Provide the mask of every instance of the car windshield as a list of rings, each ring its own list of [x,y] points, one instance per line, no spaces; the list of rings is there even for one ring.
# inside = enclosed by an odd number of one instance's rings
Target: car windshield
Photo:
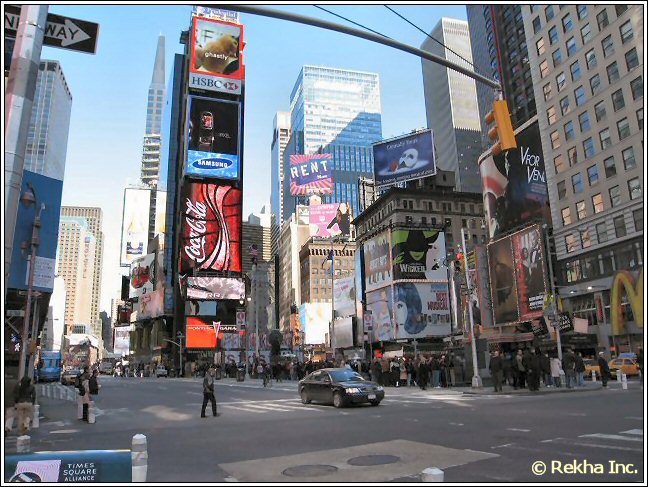
[[[335,370],[329,372],[331,377],[334,382],[361,382],[365,380],[361,375],[354,371],[349,369],[343,370]]]

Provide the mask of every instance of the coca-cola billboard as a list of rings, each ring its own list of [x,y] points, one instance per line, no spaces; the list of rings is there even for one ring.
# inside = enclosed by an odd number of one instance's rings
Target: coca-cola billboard
[[[194,269],[201,271],[224,271],[241,272],[241,262],[242,190],[225,185],[190,182],[185,186],[181,206],[181,212],[180,273],[184,274]]]

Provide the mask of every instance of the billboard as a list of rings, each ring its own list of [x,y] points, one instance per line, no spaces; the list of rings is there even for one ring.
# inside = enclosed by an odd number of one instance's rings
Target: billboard
[[[185,185],[183,197],[180,202],[181,214],[180,274],[186,274],[192,270],[241,272],[242,190],[225,185],[189,182]]]
[[[432,131],[428,129],[424,131],[386,142],[381,142],[373,145],[374,171],[374,179],[377,187],[417,179],[437,174],[436,166],[433,147],[434,147]]]
[[[190,96],[188,100],[187,117],[187,138],[188,142],[185,171],[187,175],[223,179],[238,180],[240,176],[240,115],[241,104],[238,102]]]
[[[245,75],[242,54],[244,45],[243,34],[243,25],[196,16],[193,20],[192,36],[191,40],[192,44],[190,66],[189,87],[240,95],[243,80]]]
[[[353,347],[353,317],[343,317],[335,320],[334,325],[334,335],[335,339],[334,341],[336,348],[348,348]]]
[[[315,154],[311,155],[291,155],[289,168],[290,176],[290,192],[292,196],[299,195],[325,194],[329,195],[333,193],[333,163],[331,154]]]
[[[372,337],[372,342],[389,340],[393,339],[394,335],[392,323],[393,307],[393,292],[391,287],[386,287],[382,289],[366,293],[367,309],[372,316],[371,320],[373,328],[372,333],[368,334]]]
[[[388,232],[383,232],[363,242],[365,283],[365,292],[373,291],[392,283],[392,270],[389,237]]]
[[[393,280],[430,280],[447,282],[448,278],[445,264],[446,260],[445,237],[444,233],[438,230],[393,229],[391,237],[393,270]]]
[[[333,290],[334,298],[334,307],[336,316],[346,316],[355,315],[356,310],[355,293],[355,277],[346,277],[342,278],[334,279],[333,283],[334,291]]]
[[[161,247],[164,248],[165,235],[166,231],[166,218],[167,192],[165,191],[157,190],[156,197],[155,218],[154,235],[161,235]]]
[[[544,299],[547,292],[547,281],[543,242],[541,230],[539,225],[534,225],[511,236],[515,265],[520,321],[526,321],[542,316]]]
[[[480,171],[483,189],[484,208],[491,238],[538,219],[551,224],[551,219],[544,161],[538,123],[535,122],[515,135],[518,145],[517,149],[506,151],[496,156],[489,154],[480,160]]]
[[[216,320],[212,317],[196,316],[187,316],[186,321],[186,349],[207,348],[216,349],[217,335],[220,332],[221,322]]]
[[[449,291],[447,283],[400,283],[395,285],[395,304],[394,315],[396,327],[395,337],[399,339],[406,338],[417,338],[449,335],[451,330],[451,319],[449,301]]]
[[[351,206],[347,203],[331,203],[329,204],[311,205],[309,215],[310,235],[317,237],[328,237],[342,235],[347,238],[349,237],[352,217],[351,214]]]
[[[150,189],[130,188],[124,189],[124,199],[122,225],[120,266],[129,267],[133,260],[146,254],[146,249],[148,241],[149,216],[150,206]]]
[[[114,338],[113,349],[114,353],[122,355],[128,355],[130,347],[130,326],[123,326],[119,327],[115,326],[114,329]]]
[[[156,274],[155,269],[156,254],[146,254],[148,255],[132,260],[130,270],[129,299],[153,292],[155,285]]]
[[[164,315],[164,289],[161,288],[150,293],[141,295],[138,302],[135,306],[137,320],[139,321],[158,317]]]
[[[245,284],[243,280],[234,278],[204,277],[187,277],[187,299],[210,300],[218,300],[227,299],[236,300],[245,299]]]
[[[519,321],[517,290],[515,282],[515,272],[513,258],[513,253],[510,236],[509,236],[488,244],[488,255],[491,293],[494,322],[495,326]]]
[[[303,303],[300,307],[300,319],[302,331],[304,334],[304,345],[312,345],[323,344],[326,340],[326,336],[329,332],[329,325],[331,321],[331,303]]]

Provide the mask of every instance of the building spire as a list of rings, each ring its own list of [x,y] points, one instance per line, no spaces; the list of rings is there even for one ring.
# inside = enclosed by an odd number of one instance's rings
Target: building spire
[[[165,37],[161,34],[158,39],[155,61],[152,79],[152,84],[158,84],[165,85]]]

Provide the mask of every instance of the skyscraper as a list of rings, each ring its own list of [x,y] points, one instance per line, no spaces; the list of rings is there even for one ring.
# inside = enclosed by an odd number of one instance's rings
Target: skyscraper
[[[481,184],[477,163],[481,150],[481,130],[475,80],[441,65],[422,59],[423,83],[428,127],[432,129],[436,151],[436,164],[438,169],[455,172],[456,191],[469,192],[481,192]],[[420,48],[472,70],[472,54],[467,22],[455,19],[442,18],[430,34],[433,39],[427,38]]]
[[[271,184],[272,212],[275,216],[277,224],[280,228],[283,222],[283,211],[284,195],[283,191],[284,173],[284,154],[290,135],[290,112],[277,112],[273,122],[273,138],[271,146]]]
[[[290,195],[290,178],[286,176],[290,161],[290,155],[301,154],[330,153],[333,157],[334,195],[322,197],[322,202],[346,202],[350,204],[354,215],[358,215],[358,199],[357,184],[359,176],[373,176],[373,163],[372,144],[382,139],[380,87],[378,74],[334,68],[305,65],[302,69],[292,90],[290,103],[291,109],[290,138],[283,157],[283,220],[288,219],[295,209],[296,199]]]

